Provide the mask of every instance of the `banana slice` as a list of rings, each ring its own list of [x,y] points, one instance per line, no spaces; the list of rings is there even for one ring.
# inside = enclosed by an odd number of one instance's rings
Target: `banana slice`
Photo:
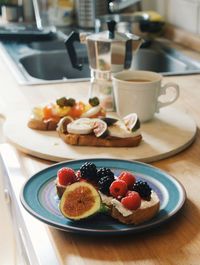
[[[99,111],[100,113],[101,107],[102,106],[98,105],[96,106],[95,106],[91,108],[87,111],[82,114],[81,117],[86,118],[92,117],[98,113]]]
[[[89,118],[82,118],[75,120],[70,123],[67,125],[67,129],[68,133],[77,134],[88,134],[92,132],[94,124],[94,120]]]

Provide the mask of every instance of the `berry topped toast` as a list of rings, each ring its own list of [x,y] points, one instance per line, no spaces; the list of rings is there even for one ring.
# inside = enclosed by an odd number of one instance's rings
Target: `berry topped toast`
[[[121,171],[118,176],[115,176],[111,169],[107,168],[97,168],[95,164],[90,162],[85,162],[80,168],[80,169],[76,172],[70,168],[62,168],[57,172],[56,187],[58,196],[61,200],[61,211],[63,215],[74,220],[79,220],[79,213],[83,214],[84,217],[90,216],[84,213],[84,209],[86,209],[91,213],[89,209],[95,205],[98,213],[100,212],[100,209],[107,209],[107,213],[112,217],[125,224],[139,224],[147,221],[153,218],[158,213],[160,202],[156,192],[152,190],[148,183],[140,180],[137,180],[135,175],[131,172],[127,171]],[[99,197],[101,202],[104,207],[99,207]],[[71,213],[77,213],[74,218]],[[94,207],[92,213],[93,215],[95,212]],[[83,184],[84,183],[90,184],[90,186]],[[96,194],[93,189],[97,190]],[[95,196],[91,195],[95,193]]]

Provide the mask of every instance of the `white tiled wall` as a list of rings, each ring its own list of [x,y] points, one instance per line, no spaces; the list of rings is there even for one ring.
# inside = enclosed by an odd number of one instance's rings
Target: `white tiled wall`
[[[148,0],[143,0],[143,8],[146,9],[153,9],[157,11],[163,16],[164,16],[165,20],[174,25],[193,33],[198,34],[200,35],[200,0],[152,0],[146,1]]]
[[[189,31],[193,33],[197,33],[198,31],[197,23],[198,19],[199,3],[197,1],[191,0],[177,0],[173,1],[169,1],[168,6],[168,13],[167,20],[171,23],[184,29]]]

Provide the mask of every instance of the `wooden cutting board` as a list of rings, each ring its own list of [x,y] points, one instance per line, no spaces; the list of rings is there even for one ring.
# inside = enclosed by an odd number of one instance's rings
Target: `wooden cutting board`
[[[138,147],[130,148],[120,148],[88,147],[71,146],[66,144],[58,137],[57,132],[47,132],[32,130],[27,127],[27,123],[29,116],[23,113],[16,113],[16,116],[8,118],[4,126],[4,133],[7,138],[15,147],[28,154],[41,158],[57,162],[69,159],[105,158],[117,158],[135,160],[146,162],[153,162],[173,155],[187,148],[193,141],[195,137],[197,129],[194,120],[187,114],[171,107],[167,107],[162,109],[160,113],[155,115],[155,117],[151,122],[143,123],[141,127],[143,139],[141,143]]]

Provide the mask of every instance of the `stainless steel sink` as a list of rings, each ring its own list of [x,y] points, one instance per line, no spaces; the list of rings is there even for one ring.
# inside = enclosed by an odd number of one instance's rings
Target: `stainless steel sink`
[[[61,50],[65,50],[65,46],[64,41],[59,40],[55,40],[53,41],[45,41],[41,42],[37,41],[29,43],[28,46],[29,47],[32,49],[40,51],[46,51]]]
[[[82,71],[75,69],[70,65],[68,56],[65,51],[56,51],[54,52],[49,52],[34,54],[24,57],[19,60],[19,63],[22,65],[29,75],[35,78],[43,80],[68,80],[68,79],[72,80],[88,78],[90,75],[90,71],[87,60],[86,62],[86,59],[84,64],[84,57],[82,61],[83,61],[84,66],[82,70]]]
[[[82,71],[77,70],[72,67],[69,57],[64,45],[63,41],[54,41],[25,43],[9,42],[1,43],[1,53],[10,67],[11,71],[15,76],[19,84],[29,84],[27,85],[37,84],[52,83],[67,82],[86,81],[90,79],[90,71],[88,63],[86,47],[80,44],[76,47],[79,58],[79,63],[84,64]]]
[[[167,47],[162,44],[158,42],[154,42],[149,48],[145,49],[140,49],[138,53],[136,54],[132,64],[132,68],[136,69],[153,71],[161,73],[166,76],[169,75],[182,75],[189,74],[200,73],[200,61],[196,61],[191,58],[190,58],[179,51],[175,49]]]
[[[88,63],[86,47],[78,43],[76,48],[81,62],[84,66],[82,71],[77,70],[72,67],[66,50],[62,40],[52,40],[54,41],[33,42],[29,43],[7,42],[1,43],[1,47],[0,51],[20,84],[36,84],[51,83],[85,81],[90,79],[90,71]],[[161,73],[164,75],[176,75],[200,73],[200,61],[195,61],[179,52],[174,49],[168,48],[159,42],[155,42],[149,47],[140,49],[133,59],[132,68],[143,70],[149,70]]]

